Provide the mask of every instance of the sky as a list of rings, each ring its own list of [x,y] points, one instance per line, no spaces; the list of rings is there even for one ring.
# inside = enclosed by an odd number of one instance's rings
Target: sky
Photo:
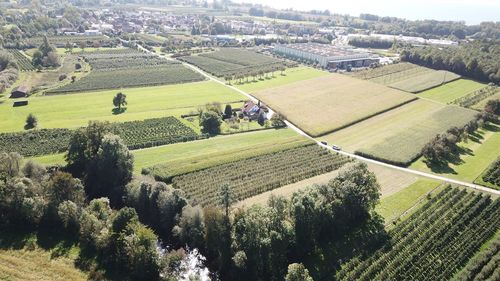
[[[500,21],[500,0],[414,0],[410,1],[406,0],[333,0],[233,0],[233,2],[240,2],[262,4],[276,8],[291,8],[299,10],[322,10],[329,9],[332,13],[347,14],[357,16],[361,13],[366,13],[375,14],[381,16],[392,16],[414,20],[432,19],[441,20],[445,20],[464,21],[468,24],[477,24],[483,21]]]

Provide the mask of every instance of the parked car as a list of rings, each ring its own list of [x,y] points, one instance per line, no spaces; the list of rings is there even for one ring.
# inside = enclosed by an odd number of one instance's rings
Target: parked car
[[[340,151],[341,149],[342,148],[336,145],[333,145],[332,148],[333,149],[337,151]]]

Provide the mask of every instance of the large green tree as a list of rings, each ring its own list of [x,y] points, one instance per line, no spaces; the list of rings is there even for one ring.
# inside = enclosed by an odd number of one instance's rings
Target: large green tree
[[[202,132],[207,134],[214,135],[219,134],[220,132],[220,127],[222,123],[222,120],[220,114],[214,111],[206,111],[201,114],[199,123],[202,128]]]

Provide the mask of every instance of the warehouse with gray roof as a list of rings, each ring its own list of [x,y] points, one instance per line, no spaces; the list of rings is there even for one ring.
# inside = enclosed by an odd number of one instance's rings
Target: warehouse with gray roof
[[[378,63],[379,59],[377,55],[369,54],[371,53],[356,50],[349,48],[342,48],[327,44],[311,43],[297,43],[293,44],[277,44],[274,48],[274,52],[277,54],[294,59],[298,59],[307,61],[311,63],[318,63],[321,67],[329,69],[345,69],[351,67],[366,67],[373,63]]]

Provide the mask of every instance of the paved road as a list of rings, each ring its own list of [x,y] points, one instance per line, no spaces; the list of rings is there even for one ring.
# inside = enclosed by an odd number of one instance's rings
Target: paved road
[[[433,174],[410,169],[397,166],[367,158],[351,153],[343,151],[335,151],[341,154],[357,159],[361,161],[367,162],[393,169],[413,174],[424,177],[464,186],[474,189],[487,192],[498,195],[500,195],[500,191],[490,188],[470,183],[452,179],[445,177]],[[229,88],[245,96],[256,103],[258,99],[250,94],[238,88],[228,84],[206,73],[202,70],[195,66],[184,62],[182,62],[183,65],[199,73],[210,80]],[[288,127],[300,134],[314,141],[319,145],[333,151],[332,147],[323,144],[316,139],[310,136],[299,128],[287,120],[284,120]],[[148,52],[150,52],[141,46],[138,46],[142,49]],[[269,110],[273,113],[272,109],[267,104]]]

